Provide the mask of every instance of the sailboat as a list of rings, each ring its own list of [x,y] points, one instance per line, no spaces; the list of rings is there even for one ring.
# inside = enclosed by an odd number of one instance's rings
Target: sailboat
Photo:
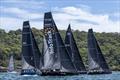
[[[79,52],[77,45],[72,32],[71,30],[70,23],[66,32],[65,41],[65,43],[66,47],[72,60],[72,61],[74,64],[76,68],[78,73],[80,74],[84,74],[87,73],[87,72],[82,59]]]
[[[101,50],[95,37],[92,29],[89,29],[88,34],[88,59],[89,67],[88,74],[108,74],[112,73],[108,66],[108,64],[106,62]]]
[[[37,44],[31,29],[30,26],[29,21],[25,21],[23,24],[22,39],[22,55],[21,53],[22,57],[22,66],[21,75],[36,75],[38,70],[41,68],[41,59],[40,61],[41,57],[40,59],[41,53],[40,52]]]
[[[55,23],[53,19],[52,14],[51,12],[48,12],[44,14],[44,46],[43,61],[44,63],[42,69],[41,67],[42,75],[68,75],[68,74],[70,75],[77,74],[77,72],[74,64],[73,64],[69,54],[68,53],[67,48],[66,50],[65,44],[64,44],[60,34]]]
[[[13,55],[11,55],[9,60],[8,71],[6,72],[13,73],[17,73],[14,68],[14,60]]]

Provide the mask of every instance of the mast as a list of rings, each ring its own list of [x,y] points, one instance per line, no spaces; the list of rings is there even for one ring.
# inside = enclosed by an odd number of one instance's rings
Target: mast
[[[106,71],[110,71],[110,70],[106,62],[101,50],[97,41],[93,33],[93,30],[91,29],[89,29],[88,34],[88,56],[89,66],[89,70],[99,70]]]
[[[70,56],[78,72],[82,71],[86,71],[86,69],[83,63],[83,61],[80,55],[77,45],[72,32],[71,30],[70,23],[66,32],[65,40],[66,48],[68,49],[69,53]]]
[[[47,43],[49,50],[49,54],[53,55],[51,57],[52,64],[51,65],[51,69],[54,68],[52,69],[57,69],[57,70],[59,69],[60,71],[67,72],[74,72],[76,71],[73,63],[72,62],[71,57],[70,59],[70,55],[69,55],[64,43],[63,42],[59,32],[55,23],[52,16],[51,12],[47,12],[46,14],[45,12],[44,21],[44,32]]]

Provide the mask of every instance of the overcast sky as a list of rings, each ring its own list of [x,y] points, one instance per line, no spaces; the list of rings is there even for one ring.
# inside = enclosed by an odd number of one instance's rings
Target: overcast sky
[[[92,28],[97,32],[120,32],[120,0],[81,0],[0,0],[0,28],[7,30],[5,31],[20,29],[18,28],[22,29],[23,20],[24,21],[29,20],[31,25],[31,27],[35,27],[39,29],[42,29],[43,27],[43,21],[44,13],[47,12],[51,11],[53,13],[53,17],[55,21],[58,28],[58,29],[62,29],[66,30],[68,26],[68,24],[71,24],[71,28],[75,30],[86,31],[90,28]]]

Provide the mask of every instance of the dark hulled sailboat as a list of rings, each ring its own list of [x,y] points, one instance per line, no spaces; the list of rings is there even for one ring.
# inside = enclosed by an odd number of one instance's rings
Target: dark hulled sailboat
[[[93,30],[91,29],[89,29],[88,34],[88,59],[89,67],[88,74],[110,74],[111,72],[111,71],[108,66],[103,55],[101,50],[94,35],[93,32]]]
[[[73,74],[77,74],[77,72],[74,64],[73,64],[69,54],[68,53],[67,49],[66,48],[64,43],[63,42],[59,32],[53,19],[51,12],[47,12],[46,14],[45,12],[44,19],[44,55],[43,53],[44,59],[44,64],[41,70],[43,75],[62,75]]]
[[[76,68],[78,73],[83,74],[87,73],[86,70],[86,69],[84,65],[81,57],[77,46],[76,43],[75,39],[74,38],[73,34],[71,30],[70,23],[69,25],[66,33],[65,40],[65,44],[71,58],[73,63],[74,63],[74,64]]]
[[[40,59],[41,54],[38,47],[35,39],[29,24],[29,21],[25,21],[23,24],[22,39],[22,57],[23,65],[22,63],[23,66],[21,71],[21,75],[35,75],[37,70],[39,70],[40,69],[42,65],[41,64],[41,59],[40,61],[41,57]]]

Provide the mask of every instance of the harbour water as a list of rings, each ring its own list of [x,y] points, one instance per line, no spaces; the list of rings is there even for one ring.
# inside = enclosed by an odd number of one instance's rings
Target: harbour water
[[[112,74],[98,75],[81,75],[67,76],[22,76],[18,74],[12,73],[0,73],[0,80],[120,80],[120,72],[113,72]]]

